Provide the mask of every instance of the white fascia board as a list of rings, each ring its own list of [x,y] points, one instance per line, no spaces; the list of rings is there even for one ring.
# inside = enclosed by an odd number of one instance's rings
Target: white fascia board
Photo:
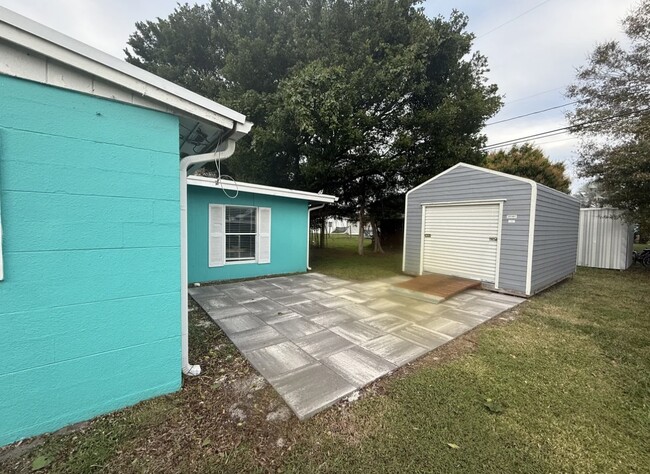
[[[188,184],[190,185],[244,192],[303,200],[314,202],[332,203],[337,201],[338,197],[332,195],[328,195],[296,190],[261,185],[249,183],[224,181],[218,184],[216,178],[193,176],[187,179]]]
[[[536,182],[532,180],[497,171],[492,170],[485,168],[460,162],[455,165],[424,182],[407,192],[407,195],[423,187],[437,179],[458,168],[462,167],[496,175],[502,177],[516,180],[528,183],[532,186],[536,186]]]
[[[147,98],[155,100],[188,115],[225,128],[232,128],[237,124],[238,138],[249,132],[252,126],[244,115],[190,91],[173,83],[67,36],[0,6],[0,38],[41,55],[85,72]]]

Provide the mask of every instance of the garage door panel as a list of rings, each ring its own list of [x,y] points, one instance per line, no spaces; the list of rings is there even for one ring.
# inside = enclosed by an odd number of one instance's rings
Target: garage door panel
[[[500,206],[496,204],[477,204],[473,205],[431,206],[425,208],[423,255],[423,271],[439,273],[486,281],[494,283],[496,270],[498,242],[496,240],[500,216]]]

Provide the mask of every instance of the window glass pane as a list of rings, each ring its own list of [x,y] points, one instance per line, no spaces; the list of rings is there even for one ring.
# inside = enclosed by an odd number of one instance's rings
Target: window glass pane
[[[226,235],[226,259],[228,260],[255,259],[255,235]]]
[[[256,233],[256,208],[252,207],[226,207],[226,233]]]

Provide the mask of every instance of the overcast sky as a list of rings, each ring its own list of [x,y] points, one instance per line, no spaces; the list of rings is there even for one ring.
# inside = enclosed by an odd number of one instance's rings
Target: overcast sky
[[[490,68],[489,79],[498,85],[506,103],[499,114],[489,121],[496,121],[564,104],[570,101],[563,96],[566,86],[572,82],[576,68],[584,64],[588,55],[599,42],[624,38],[621,21],[635,4],[635,0],[454,0],[429,0],[423,3],[428,16],[448,16],[454,7],[470,16],[469,30],[476,34],[475,48],[487,56]],[[0,0],[1,5],[122,59],[128,37],[135,29],[135,22],[168,16],[176,6],[176,0]],[[487,127],[485,131],[489,138],[489,143],[496,143],[566,126],[563,108]],[[553,161],[562,161],[571,169],[576,141],[569,135],[561,135],[536,141]]]

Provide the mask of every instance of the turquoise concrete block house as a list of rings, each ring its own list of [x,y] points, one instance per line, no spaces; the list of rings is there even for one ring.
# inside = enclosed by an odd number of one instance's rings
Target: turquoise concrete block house
[[[203,177],[189,177],[188,183],[188,251],[189,282],[221,281],[291,273],[304,272],[308,269],[309,244],[308,239],[310,202],[312,210],[337,200],[334,196],[253,184],[229,181]]]
[[[0,445],[51,430],[179,389],[183,372],[194,376],[199,370],[187,361],[187,287],[185,211],[186,176],[204,162],[232,155],[236,141],[247,133],[252,125],[240,114],[0,7],[0,266]]]

